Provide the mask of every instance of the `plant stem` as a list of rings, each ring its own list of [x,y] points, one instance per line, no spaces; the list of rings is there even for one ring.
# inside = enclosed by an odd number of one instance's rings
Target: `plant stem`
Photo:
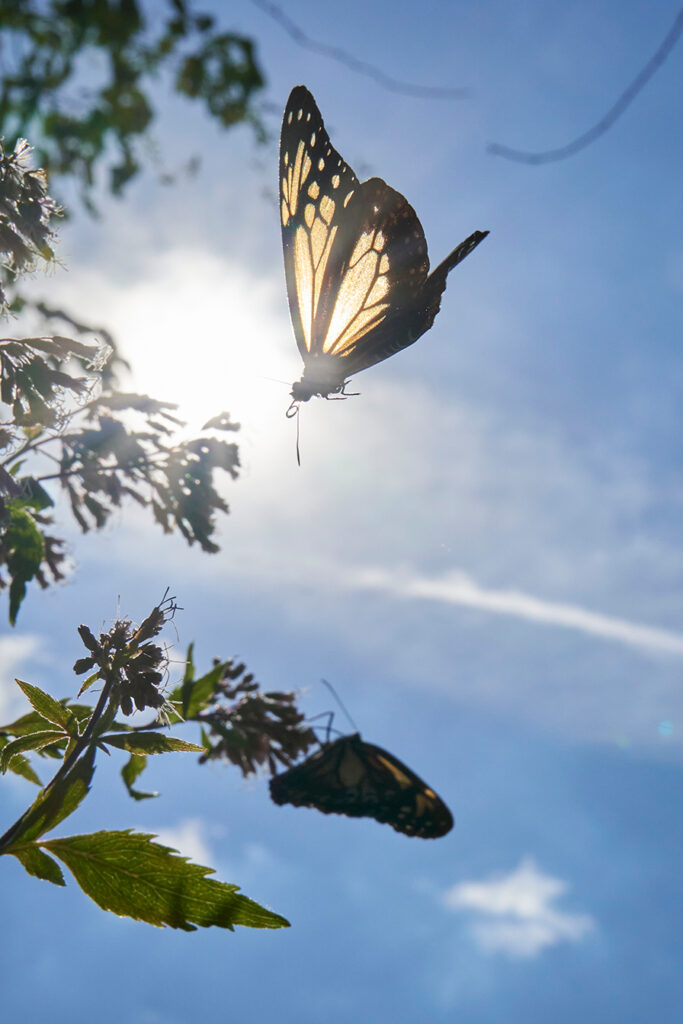
[[[34,807],[40,800],[44,800],[50,793],[70,772],[84,751],[90,744],[97,725],[105,712],[116,677],[113,671],[105,682],[98,701],[85,729],[70,754],[64,761],[49,783],[43,789],[31,806]],[[20,832],[29,809],[0,837],[0,854],[4,853],[11,846],[16,834]]]

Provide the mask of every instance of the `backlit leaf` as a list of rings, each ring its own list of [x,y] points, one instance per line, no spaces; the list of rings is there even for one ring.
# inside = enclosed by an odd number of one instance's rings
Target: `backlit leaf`
[[[32,843],[11,850],[13,856],[17,858],[29,874],[44,880],[48,880],[54,884],[63,886],[66,884],[61,870],[57,863],[37,846]]]
[[[100,737],[100,741],[130,752],[145,755],[177,751],[202,753],[204,748],[192,743],[158,733],[148,732],[135,733],[129,732],[112,735],[108,734]]]
[[[236,886],[208,878],[211,869],[190,863],[171,849],[152,842],[154,836],[128,831],[106,831],[46,841],[42,846],[68,866],[81,887],[102,909],[161,927],[168,926],[189,931],[198,927],[216,926],[233,930],[235,925],[263,928],[287,927],[288,923],[284,918],[260,906],[238,892]]]

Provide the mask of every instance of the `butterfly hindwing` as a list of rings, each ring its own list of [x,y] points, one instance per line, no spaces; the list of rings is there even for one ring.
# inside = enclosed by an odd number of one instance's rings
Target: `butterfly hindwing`
[[[358,186],[351,195],[326,268],[323,283],[323,296],[315,325],[312,355],[334,356],[339,362],[342,375],[346,373],[346,362],[360,346],[369,346],[373,335],[387,318],[413,306],[424,285],[429,269],[426,240],[418,218],[406,199],[379,178],[372,178]]]
[[[426,838],[436,838],[446,834],[453,826],[452,815],[441,799],[410,769],[391,754],[381,748],[364,742],[357,733],[324,745],[304,762],[272,778],[270,782],[271,797],[277,803],[313,807],[326,813],[338,813],[353,817],[372,817],[404,834]]]

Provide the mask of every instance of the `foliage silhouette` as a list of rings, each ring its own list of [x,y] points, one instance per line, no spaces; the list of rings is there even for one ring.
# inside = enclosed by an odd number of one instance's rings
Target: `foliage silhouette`
[[[109,190],[118,196],[140,171],[145,158],[141,142],[147,138],[156,114],[158,86],[160,81],[177,94],[197,102],[224,128],[246,121],[261,135],[262,129],[252,101],[265,82],[252,40],[239,34],[220,30],[213,15],[196,12],[187,0],[171,0],[155,5],[137,0],[46,0],[0,0],[0,45],[7,62],[0,79],[0,132],[10,148],[21,135],[29,137],[37,150],[40,163],[51,176],[67,176],[78,181],[85,206],[94,211],[92,194],[99,174],[105,171]]]
[[[219,550],[213,538],[216,512],[228,513],[228,504],[215,487],[215,474],[220,468],[235,480],[240,466],[237,445],[214,435],[239,430],[226,412],[211,418],[200,437],[179,441],[176,432],[184,425],[174,414],[176,405],[116,390],[112,378],[101,373],[111,352],[106,345],[87,344],[62,336],[0,339],[0,449],[0,590],[9,588],[9,620],[14,624],[29,583],[35,579],[41,587],[63,580],[67,566],[64,540],[52,533],[54,499],[43,485],[55,480],[67,498],[72,513],[82,532],[102,528],[127,498],[146,508],[166,533],[177,529],[190,544],[197,542],[205,553]],[[19,275],[40,261],[53,259],[51,218],[57,207],[48,194],[45,172],[29,169],[27,144],[20,143],[12,154],[0,156],[0,248],[8,265]]]
[[[264,763],[290,765],[317,740],[296,708],[293,693],[263,693],[241,664],[217,661],[207,675],[196,678],[190,651],[183,683],[167,696],[162,688],[168,669],[168,650],[155,640],[178,609],[174,599],[166,595],[138,627],[129,620],[117,620],[107,632],[95,636],[85,624],[78,631],[88,655],[77,660],[73,668],[78,676],[95,669],[82,684],[79,696],[96,683],[101,687],[96,707],[56,700],[36,685],[16,680],[33,710],[0,729],[0,772],[12,771],[41,786],[40,780],[28,763],[26,753],[61,761],[59,769],[26,811],[0,838],[0,853],[16,857],[28,873],[57,885],[66,884],[58,860],[67,866],[85,893],[104,909],[152,924],[189,930],[210,925],[232,929],[237,924],[253,927],[279,928],[287,925],[285,919],[237,893],[237,887],[205,877],[212,872],[153,842],[154,836],[130,831],[105,831],[62,838],[44,838],[79,807],[92,787],[97,751],[127,750],[131,758],[121,773],[132,797],[152,796],[132,790],[132,783],[144,767],[147,756],[176,752],[198,752],[201,760],[219,758],[238,765],[246,775]],[[168,735],[169,727],[189,721],[201,722],[202,746]],[[148,709],[158,713],[153,723],[135,727],[117,718]]]

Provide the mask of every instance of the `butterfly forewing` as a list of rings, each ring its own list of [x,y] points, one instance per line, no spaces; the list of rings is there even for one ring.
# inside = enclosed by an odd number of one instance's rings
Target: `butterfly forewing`
[[[452,828],[453,820],[450,811],[436,793],[413,772],[387,751],[363,741],[357,733],[326,745],[300,765],[272,778],[270,784],[271,796],[276,803],[313,807],[326,813],[338,813],[353,817],[371,817],[405,834],[425,838],[436,838],[446,834]]]
[[[314,328],[323,291],[323,282],[345,207],[359,181],[331,144],[315,101],[306,88],[299,86],[291,92],[283,118],[280,152],[280,207],[287,288],[291,315],[298,347],[305,361],[315,341]]]

